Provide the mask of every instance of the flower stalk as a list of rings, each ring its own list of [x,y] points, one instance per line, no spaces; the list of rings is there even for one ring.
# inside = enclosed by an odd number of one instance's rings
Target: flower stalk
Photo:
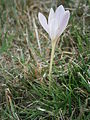
[[[51,79],[52,71],[52,67],[54,55],[55,50],[56,40],[53,40],[52,43],[52,49],[50,62],[49,75],[49,87],[51,87],[51,81],[52,83]]]

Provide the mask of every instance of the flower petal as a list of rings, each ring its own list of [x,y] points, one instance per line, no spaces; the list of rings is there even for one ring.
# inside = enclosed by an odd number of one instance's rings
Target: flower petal
[[[70,17],[70,13],[67,9],[67,12],[66,10],[63,16],[62,20],[59,27],[57,31],[57,36],[60,36],[62,34],[66,27],[68,23]]]
[[[48,19],[48,25],[49,29],[48,27],[49,31],[49,35],[52,40],[54,37],[54,35],[55,31],[54,33],[55,29],[54,30],[55,26],[54,28],[55,22],[55,16],[54,11],[51,7]]]
[[[55,17],[59,23],[58,23],[59,25],[61,21],[65,12],[65,10],[63,6],[61,5],[56,9],[55,13]]]
[[[51,20],[55,19],[54,18],[54,11],[52,7],[50,10],[50,11],[48,19],[48,24],[50,24]]]
[[[51,21],[49,25],[49,35],[51,39],[51,40],[55,40],[57,36],[57,32],[58,26],[56,19],[55,19],[51,20]]]
[[[55,26],[54,28],[55,20],[56,19],[54,19],[50,21],[49,26],[49,35],[51,39],[51,41],[54,37],[55,29],[54,30]]]
[[[38,16],[40,23],[47,33],[48,33],[48,27],[46,17],[41,13],[39,13]]]

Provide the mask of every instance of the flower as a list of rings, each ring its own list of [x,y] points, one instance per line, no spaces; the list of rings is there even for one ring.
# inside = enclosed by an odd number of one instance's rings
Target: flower
[[[38,17],[40,22],[42,26],[49,35],[52,41],[53,40],[57,40],[61,34],[62,34],[66,27],[68,23],[70,17],[70,13],[69,10],[64,11],[66,10],[64,8],[61,4],[56,10],[55,13],[52,7],[50,10],[49,17],[48,18],[48,22],[45,16],[41,13],[39,11]]]
[[[49,77],[49,86],[51,89],[51,78],[52,70],[52,66],[54,55],[56,42],[60,35],[62,34],[66,27],[68,23],[70,17],[70,13],[68,9],[66,12],[64,8],[61,4],[56,10],[54,13],[54,11],[51,7],[49,15],[48,20],[48,22],[45,16],[41,13],[39,11],[38,17],[40,22],[42,26],[49,35],[50,39],[51,37],[52,43],[52,47],[51,58],[50,62]]]

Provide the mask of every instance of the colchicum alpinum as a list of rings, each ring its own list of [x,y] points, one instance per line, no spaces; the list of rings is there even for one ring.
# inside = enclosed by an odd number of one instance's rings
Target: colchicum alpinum
[[[70,13],[69,10],[64,11],[66,10],[64,8],[61,4],[56,10],[55,13],[52,7],[50,10],[49,17],[48,18],[48,22],[45,16],[41,13],[39,11],[38,17],[41,24],[44,29],[49,35],[50,39],[51,37],[52,50],[50,64],[49,74],[49,78],[50,82],[49,83],[49,87],[51,84],[51,80],[52,66],[54,54],[56,42],[57,40],[66,28],[67,25],[70,17]]]

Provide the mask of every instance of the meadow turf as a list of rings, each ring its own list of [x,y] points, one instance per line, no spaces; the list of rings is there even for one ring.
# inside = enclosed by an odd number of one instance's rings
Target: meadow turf
[[[0,0],[0,120],[90,120],[90,0],[45,0],[47,1],[41,0]],[[70,10],[70,20],[66,30],[64,32],[60,37],[58,41],[56,46],[53,64],[52,77],[52,84],[49,90],[49,76],[48,78],[50,60],[51,50],[51,42],[48,35],[42,28],[40,24],[37,16],[38,12],[42,12],[48,18],[49,10],[52,6],[55,10],[60,4],[63,4],[66,9]]]

